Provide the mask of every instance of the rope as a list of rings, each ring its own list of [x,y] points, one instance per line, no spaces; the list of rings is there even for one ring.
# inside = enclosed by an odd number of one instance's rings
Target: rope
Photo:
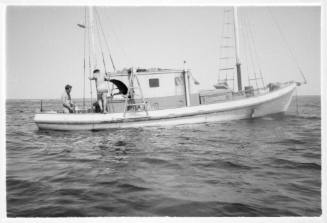
[[[89,18],[88,20],[90,21],[89,28],[89,36],[92,46],[92,51],[91,49],[90,54],[92,54],[91,60],[92,58],[93,60],[93,64],[90,64],[94,66],[92,67],[95,68],[97,67],[97,56],[95,52],[96,48],[95,50],[96,45],[95,47],[94,32],[94,16],[92,8],[91,9],[91,10],[88,12],[93,14],[92,15],[92,19],[91,16],[89,13]],[[91,22],[91,18],[92,20]]]
[[[96,21],[95,19],[97,32],[98,33],[99,47],[101,52],[103,65],[104,67],[105,74],[107,77],[108,72],[106,66],[105,58],[103,49],[102,44],[100,32],[99,27],[101,23],[100,24],[100,19],[96,10],[97,9],[95,9],[97,17]],[[110,88],[109,83],[110,82],[106,81],[108,90],[110,91]],[[103,31],[102,33],[103,34],[102,36],[104,40],[105,44],[106,42],[105,37]],[[115,70],[115,67],[113,63],[113,61],[112,60],[112,64]],[[111,59],[110,50],[109,52],[110,57]],[[109,107],[107,105],[103,105],[107,107]],[[109,77],[110,79],[110,76]]]
[[[103,67],[104,65],[105,74],[107,74],[107,72],[105,60],[103,49],[101,41],[100,33],[98,25],[98,20],[95,20],[96,26],[97,31],[98,35],[99,46],[102,57]]]
[[[89,72],[89,77],[91,77],[92,73],[91,62],[91,58],[90,53],[91,55],[91,50],[90,33],[90,29],[87,29],[88,33],[88,52],[89,54],[88,58]],[[90,80],[90,88],[91,104],[91,109],[93,109],[93,101],[92,84],[92,80]],[[86,10],[85,13],[85,14],[88,19],[86,20],[89,21],[89,16]],[[90,27],[90,26],[89,22],[87,27],[91,28]]]
[[[223,38],[225,27],[225,20],[226,16],[225,15],[225,10],[224,12],[222,22],[222,27],[223,27],[222,29],[220,39],[221,37],[223,41],[222,41],[224,45],[224,38]],[[220,76],[221,72],[219,68],[221,67],[222,62],[221,58],[219,61],[218,70],[218,84],[220,81]],[[222,57],[223,53],[222,54],[223,50],[220,50],[219,57],[220,58]]]
[[[114,28],[114,26],[113,26],[109,17],[110,16],[107,16],[109,24],[112,29],[112,32],[113,36],[118,44],[116,45],[120,47],[121,51],[123,54],[123,55],[127,61],[131,64],[133,64],[133,62],[126,52],[124,48],[123,49],[121,42],[120,44],[119,38],[117,38]]]
[[[234,59],[232,63],[233,63],[234,69],[232,74],[233,80],[232,79],[233,87],[233,91],[235,88],[235,81],[237,78],[237,71],[236,64],[237,60],[236,55],[236,51],[237,49],[235,48],[236,46],[236,35],[235,30],[233,26],[230,26],[230,33],[234,33],[234,40],[232,40],[232,41],[234,45],[234,50],[232,53],[235,57],[235,61]],[[229,21],[232,21],[234,23],[238,21],[234,21],[235,17],[233,13],[232,15],[232,11],[234,14],[234,8],[228,11],[230,12],[229,15]],[[231,42],[230,44],[232,45]]]
[[[248,84],[250,87],[251,83],[250,78],[249,73],[250,75],[249,67],[250,66],[246,65],[250,63],[248,58],[251,58],[246,55],[244,58],[244,63],[245,61],[246,66],[243,67],[247,70],[246,71],[248,79]],[[245,40],[247,39],[246,36],[245,29],[241,29],[242,35],[244,36],[243,41],[244,41],[244,45],[245,49],[244,52],[250,52],[249,45],[247,41]],[[243,23],[242,26],[245,27],[244,21],[243,20],[240,20],[244,22]]]
[[[303,79],[305,84],[307,83],[307,81],[302,70],[299,65],[295,57],[291,48],[282,32],[281,28],[277,22],[277,21],[273,15],[270,8],[268,8],[268,11],[270,15],[271,16],[273,21],[279,32],[284,42],[285,47],[286,46],[293,61],[296,65],[298,70],[301,75]]]
[[[249,28],[250,25],[249,24],[248,18],[249,17],[245,16],[245,21],[244,19],[246,27],[248,27],[245,33],[246,33],[247,37],[246,37],[248,40],[249,50],[250,60],[252,67],[255,83],[257,88],[259,88],[258,86],[256,73],[256,69],[255,60],[254,56],[252,52],[254,52],[253,47],[251,43],[253,43],[249,40],[251,40]]]
[[[249,28],[250,40],[252,40],[252,43],[254,51],[254,55],[255,61],[260,61],[259,60],[258,52],[257,50],[254,35],[255,37],[254,32],[251,25],[249,25]],[[260,64],[260,62],[258,62],[257,65],[258,70],[260,75],[260,78],[262,83],[262,87],[264,87],[265,86],[264,81],[262,74],[262,70]],[[248,16],[247,19],[249,20]]]
[[[84,33],[83,48],[83,78],[84,76],[83,81],[83,109],[85,109],[85,87],[86,71],[86,29],[84,29]],[[84,16],[84,24],[86,24],[86,9],[85,7]]]
[[[104,40],[104,41],[108,51],[112,66],[114,71],[116,71],[116,68],[114,63],[113,58],[111,54],[111,51],[109,45],[106,40],[105,37]],[[100,29],[102,33],[103,36],[104,38],[105,36],[102,26],[99,14],[97,10],[95,8],[96,15],[98,18]]]
[[[98,19],[101,32],[104,39],[105,45],[107,49],[111,63],[112,67],[113,67],[113,71],[116,72],[116,66],[115,66],[113,58],[111,54],[111,50],[107,41],[106,40],[106,36],[102,27],[102,25],[101,21],[100,16],[97,10],[95,8],[96,15]],[[110,88],[110,86],[109,82],[107,82],[107,85],[110,90],[110,94],[112,95],[114,88],[114,84],[112,83]],[[102,53],[102,55],[104,59],[104,55]],[[109,79],[111,78],[109,73]]]
[[[296,89],[296,112],[297,116],[299,116],[299,112],[298,99],[298,91],[296,87],[295,91]]]
[[[231,50],[233,46],[235,38],[236,38],[235,35],[233,27],[233,19],[234,17],[231,9],[227,10],[224,10],[222,21],[222,28],[221,37],[222,39],[220,47],[219,64],[218,69],[219,67],[218,74],[218,83],[221,83],[221,80],[225,82],[234,89],[235,87],[236,72],[236,68],[235,66],[236,62],[234,58],[236,59],[235,54],[235,52]],[[233,69],[223,69],[226,68],[231,68],[229,67],[233,67]],[[227,34],[228,36],[225,35]]]
[[[255,47],[254,37],[252,36],[251,35],[251,30],[252,32],[251,27],[252,29],[251,24],[249,20],[249,18],[247,15],[246,20],[247,18],[248,30],[249,37],[251,49],[251,53],[253,60],[254,66],[253,70],[254,68],[254,76],[257,89],[258,87],[259,89],[258,80],[259,78],[257,76],[257,70],[259,70],[259,66],[257,62],[256,52]]]

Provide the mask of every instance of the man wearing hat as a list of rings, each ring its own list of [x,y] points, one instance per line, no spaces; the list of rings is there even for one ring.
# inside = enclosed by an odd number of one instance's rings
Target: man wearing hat
[[[65,91],[62,95],[61,100],[62,98],[63,108],[63,112],[66,113],[74,113],[75,111],[75,104],[72,102],[70,94],[72,87],[71,85],[67,84],[65,87]]]

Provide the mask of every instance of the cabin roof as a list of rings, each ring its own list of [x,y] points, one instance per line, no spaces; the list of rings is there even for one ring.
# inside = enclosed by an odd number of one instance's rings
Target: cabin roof
[[[142,68],[136,68],[136,74],[139,75],[155,75],[168,74],[172,74],[181,73],[185,70],[177,69],[171,69],[153,68],[148,68],[150,69]],[[109,72],[108,75],[113,76],[127,76],[131,71],[131,69],[124,68],[124,69],[117,71],[113,72]],[[188,69],[187,71],[189,71]]]

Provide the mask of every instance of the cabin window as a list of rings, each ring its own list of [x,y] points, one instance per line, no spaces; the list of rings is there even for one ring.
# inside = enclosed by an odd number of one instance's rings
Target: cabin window
[[[149,79],[149,84],[150,88],[159,87],[159,79],[157,78],[152,78],[154,79]]]

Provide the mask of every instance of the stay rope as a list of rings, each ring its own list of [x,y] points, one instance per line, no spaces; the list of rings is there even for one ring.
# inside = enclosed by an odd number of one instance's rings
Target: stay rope
[[[111,54],[111,52],[108,42],[107,43],[105,36],[106,38],[106,36],[103,30],[99,14],[97,10],[95,9],[96,16],[97,16],[100,29],[102,34],[104,38],[104,41],[108,51],[112,66],[114,71],[116,71],[116,67],[114,63],[113,58]],[[99,29],[97,26],[98,31],[99,33]]]
[[[116,71],[116,67],[111,53],[111,49],[107,41],[106,40],[106,36],[103,29],[101,21],[100,16],[97,10],[95,8],[95,11],[97,18],[99,22],[99,26],[103,37],[106,48],[108,52],[112,67],[114,72]],[[112,96],[114,88],[114,84],[112,83],[110,88],[109,84],[110,83],[107,83],[109,89],[110,89],[110,93]],[[109,75],[109,80],[111,77],[109,73]],[[114,108],[112,105],[112,109],[114,110]]]
[[[240,29],[241,33],[244,36],[243,40],[244,42],[243,47],[244,45],[244,50],[242,51],[246,52],[250,52],[249,46],[246,40],[245,35],[246,37],[245,31],[244,29]],[[248,77],[248,84],[250,87],[251,83],[249,75],[250,73],[249,66],[245,66],[243,67],[244,69],[242,70],[246,69],[246,73]],[[249,63],[248,58],[250,57],[244,56],[244,64],[250,64],[250,61]],[[242,27],[243,26],[245,26],[243,21]]]
[[[110,74],[107,70],[106,65],[104,51],[102,46],[101,35],[102,33],[102,38],[107,48],[107,49],[110,59],[114,71],[115,73],[116,69],[111,53],[109,46],[109,45],[106,40],[106,37],[102,28],[101,21],[98,11],[95,8],[95,13],[97,18],[96,21],[96,26],[98,35],[100,51],[101,51],[102,59],[105,72],[106,76],[108,74],[110,80]],[[111,96],[113,91],[114,85],[112,82],[111,86],[111,88],[109,83],[107,80],[107,85],[108,89],[111,93]],[[112,111],[114,111],[114,107],[113,107],[112,103],[110,103]],[[101,29],[101,33],[100,35],[100,31]],[[100,30],[99,28],[100,26]]]
[[[264,87],[265,86],[264,81],[262,74],[262,70],[260,65],[258,53],[257,49],[257,45],[255,41],[253,28],[249,20],[249,17],[246,17],[248,22],[250,40],[252,43],[254,55],[255,60],[257,63],[256,62],[258,72],[260,76],[260,78],[258,78],[255,76],[256,79],[261,79],[262,87]],[[257,83],[257,80],[256,81]]]
[[[91,48],[90,35],[91,35],[90,33],[90,29],[87,29],[88,36],[87,40],[88,38],[88,58],[89,74],[90,79],[91,77],[92,73],[91,62],[91,55],[90,57],[91,52]],[[92,85],[92,81],[90,80],[90,88],[91,104],[91,108],[93,108],[93,98]],[[87,14],[86,7],[85,10],[85,24],[89,25],[86,27],[90,27],[90,24],[86,22],[90,20],[86,18],[87,16],[89,19],[89,15]]]
[[[218,83],[225,82],[234,89],[235,85],[236,73],[236,66],[235,68],[236,63],[236,59],[235,52],[231,50],[236,46],[234,46],[235,38],[235,34],[233,35],[234,31],[233,26],[232,27],[234,21],[233,20],[234,16],[232,14],[232,9],[228,8],[229,9],[224,9],[222,21],[221,39],[220,48],[219,58],[218,71]]]
[[[222,28],[223,26],[220,38],[224,41],[223,37],[224,33],[224,27],[225,29],[224,22],[225,24],[224,18],[225,20],[225,13],[224,11],[222,22]],[[219,68],[221,67],[222,61],[223,60],[219,59],[218,70],[218,84],[220,81],[220,76],[221,72]],[[222,50],[219,50],[219,58],[221,58],[223,54],[222,55]]]
[[[252,74],[253,72],[255,82],[257,90],[259,88],[258,86],[256,74],[256,68],[255,59],[253,53],[254,52],[251,40],[249,28],[249,21],[248,21],[247,17],[244,16],[245,19],[244,20],[245,27],[248,27],[248,29],[246,30],[244,30],[245,36],[246,34],[245,39],[248,40],[247,42],[249,50],[249,57],[252,68]],[[249,83],[251,79],[248,73]]]
[[[281,28],[277,22],[276,18],[273,15],[270,8],[268,8],[268,11],[270,15],[271,16],[275,26],[276,26],[281,36],[283,41],[284,41],[284,44],[288,50],[289,53],[293,61],[296,65],[298,70],[302,77],[304,81],[304,85],[305,83],[306,85],[307,81],[304,74],[297,61],[291,48],[282,32]]]
[[[99,48],[101,53],[103,65],[104,67],[105,74],[107,74],[106,64],[105,62],[105,58],[101,41],[100,31],[99,30],[98,25],[97,21],[98,22],[97,18],[95,21],[95,25],[97,30],[98,35],[96,36],[98,36]]]
[[[83,46],[83,78],[84,76],[83,81],[83,109],[85,109],[85,87],[86,71],[86,29],[84,29],[84,33]],[[84,24],[86,24],[86,9],[85,7],[84,18]]]
[[[122,56],[123,56],[125,61],[128,61],[129,64],[131,64],[131,66],[134,66],[134,61],[129,57],[120,41],[120,40],[117,36],[116,32],[114,28],[114,22],[113,24],[109,16],[107,15],[109,14],[105,14],[106,18],[106,21],[108,21],[110,28],[111,26],[111,31],[112,35],[114,38],[117,44],[115,45],[121,50]],[[103,30],[102,27],[101,29]]]

